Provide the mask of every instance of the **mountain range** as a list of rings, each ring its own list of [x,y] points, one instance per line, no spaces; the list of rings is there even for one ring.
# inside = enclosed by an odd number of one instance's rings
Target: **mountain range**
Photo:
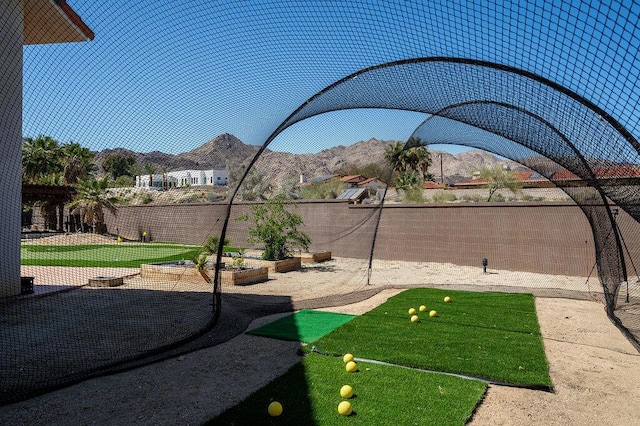
[[[303,174],[309,177],[333,174],[337,170],[350,164],[361,166],[371,163],[385,163],[384,152],[393,141],[386,141],[373,138],[366,141],[360,141],[348,146],[338,146],[315,153],[297,154],[265,150],[255,165],[256,170],[271,178],[275,183],[281,183],[293,176],[297,177]],[[158,172],[188,169],[223,169],[229,164],[244,164],[252,159],[259,150],[258,146],[245,144],[233,135],[225,133],[210,140],[193,150],[178,154],[168,154],[157,151],[146,153],[135,152],[124,148],[106,149],[97,153],[96,162],[99,167],[106,156],[113,154],[130,155],[134,157],[138,165],[153,164]],[[470,178],[474,170],[484,166],[505,165],[514,170],[528,170],[517,163],[499,158],[487,152],[478,150],[472,150],[455,154],[439,151],[430,151],[432,160],[431,173],[439,182],[441,163],[445,182],[450,184]]]

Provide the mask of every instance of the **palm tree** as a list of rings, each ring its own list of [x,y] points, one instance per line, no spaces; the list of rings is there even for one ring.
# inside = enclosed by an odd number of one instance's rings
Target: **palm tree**
[[[385,158],[394,172],[400,173],[405,170],[406,167],[404,153],[404,144],[401,142],[393,142],[385,151]]]
[[[415,138],[410,138],[407,143],[408,148],[405,151],[406,164],[408,169],[421,173],[423,179],[428,179],[430,176],[428,169],[431,164],[431,157],[429,152],[426,147],[426,144]]]
[[[62,155],[62,151],[58,141],[49,136],[41,135],[34,139],[28,137],[23,144],[22,160],[23,172],[23,181],[26,183],[51,183],[52,178],[60,175],[63,171],[63,167],[60,159]]]
[[[94,233],[102,234],[106,232],[104,209],[106,209],[115,215],[117,213],[117,209],[115,205],[116,197],[110,195],[108,191],[108,176],[99,180],[94,177],[84,180],[80,180],[76,186],[76,197],[68,206],[72,214],[82,214],[84,218],[84,222],[94,226]]]
[[[70,185],[76,184],[79,180],[88,178],[95,170],[95,165],[93,161],[96,155],[88,149],[75,142],[71,142],[68,144],[62,146],[62,152],[63,156],[62,160],[63,166],[63,179],[65,184]]]
[[[425,144],[417,138],[411,136],[406,144],[399,142],[393,142],[385,152],[385,158],[393,170],[399,174],[410,171],[419,172],[425,179],[428,175],[428,168],[431,164],[431,158]]]
[[[415,192],[416,194],[421,193],[424,180],[430,178],[428,168],[431,164],[431,158],[425,144],[419,138],[411,137],[405,144],[401,142],[393,142],[385,152],[385,157],[394,173],[394,185],[398,193],[403,191],[407,194]]]

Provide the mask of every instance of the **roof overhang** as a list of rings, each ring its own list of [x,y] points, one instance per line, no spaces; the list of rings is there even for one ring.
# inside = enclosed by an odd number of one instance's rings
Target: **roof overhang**
[[[90,41],[94,39],[94,33],[82,20],[78,14],[67,4],[65,0],[24,0],[24,7],[23,11],[24,17],[24,45],[61,43]]]

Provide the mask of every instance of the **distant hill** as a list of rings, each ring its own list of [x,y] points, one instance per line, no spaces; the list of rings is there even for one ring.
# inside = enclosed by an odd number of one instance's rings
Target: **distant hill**
[[[255,165],[255,170],[261,172],[276,184],[280,184],[288,179],[298,178],[302,174],[311,177],[331,174],[338,169],[349,164],[360,166],[370,163],[383,163],[385,149],[393,142],[374,139],[360,141],[348,146],[338,146],[313,154],[296,154],[272,151],[267,148]],[[257,146],[245,144],[233,135],[223,134],[210,140],[199,147],[187,152],[175,155],[155,151],[148,153],[140,153],[121,148],[103,150],[96,155],[96,162],[99,167],[105,156],[114,153],[134,156],[138,165],[154,164],[158,171],[172,171],[184,169],[224,169],[227,163],[242,164],[251,160],[259,150]],[[440,181],[440,155],[442,155],[442,165],[446,183],[453,183],[468,179],[474,170],[482,166],[507,165],[514,170],[528,170],[515,162],[504,160],[484,151],[472,150],[453,155],[445,152],[431,151],[433,165],[430,170],[436,180]]]

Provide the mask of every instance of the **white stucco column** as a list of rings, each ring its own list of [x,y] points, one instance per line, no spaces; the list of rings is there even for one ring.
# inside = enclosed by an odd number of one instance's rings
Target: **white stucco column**
[[[22,76],[23,54],[23,0],[3,0],[4,5],[0,13],[0,153],[0,236],[0,298],[21,294],[20,275],[21,198],[22,191],[21,172],[22,132]]]

